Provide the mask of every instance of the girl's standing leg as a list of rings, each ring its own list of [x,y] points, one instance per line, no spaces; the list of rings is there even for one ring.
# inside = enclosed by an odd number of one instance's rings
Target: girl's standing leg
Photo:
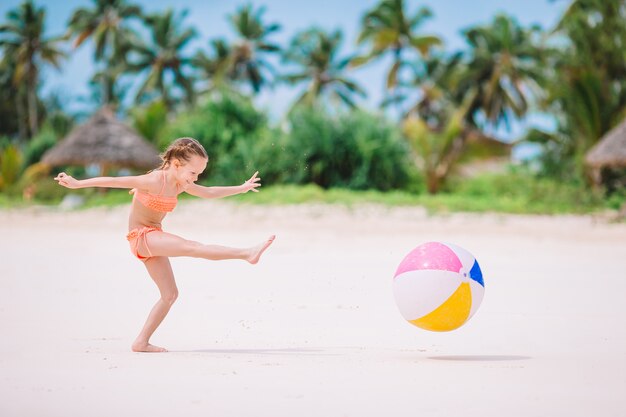
[[[167,257],[157,256],[146,260],[145,265],[151,277],[158,287],[161,296],[152,309],[139,335],[132,346],[132,350],[136,352],[164,352],[168,350],[150,344],[149,339],[168,313],[171,307],[178,295],[178,291],[169,259]]]

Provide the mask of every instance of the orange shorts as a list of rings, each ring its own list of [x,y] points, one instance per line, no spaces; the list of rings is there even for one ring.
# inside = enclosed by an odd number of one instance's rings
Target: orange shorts
[[[126,237],[129,242],[131,251],[138,259],[144,262],[152,256],[149,247],[147,243],[146,235],[153,231],[162,231],[162,229],[157,227],[147,227],[137,228],[132,230],[128,233]],[[144,244],[148,252],[149,256],[145,257],[139,255],[138,250],[140,239],[143,239]]]

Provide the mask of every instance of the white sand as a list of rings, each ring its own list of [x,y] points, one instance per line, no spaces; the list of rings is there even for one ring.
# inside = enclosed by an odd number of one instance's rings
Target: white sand
[[[278,240],[256,267],[237,261],[214,262],[192,259],[172,260],[181,296],[152,341],[173,351],[166,354],[136,354],[128,349],[158,295],[142,264],[131,255],[125,240],[127,207],[62,213],[43,210],[0,211],[0,417],[27,416],[92,417],[131,416],[448,416],[568,416],[626,416],[626,224],[611,224],[588,217],[545,217],[460,214],[430,217],[420,209],[368,207],[353,209],[326,206],[270,207],[239,206],[223,202],[187,202],[166,219],[165,229],[193,240],[237,246],[251,245],[276,232]],[[405,323],[396,308],[391,291],[391,279],[399,262],[415,245],[432,240],[454,242],[476,255],[485,275],[486,295],[480,310],[464,327],[449,333],[430,333]]]

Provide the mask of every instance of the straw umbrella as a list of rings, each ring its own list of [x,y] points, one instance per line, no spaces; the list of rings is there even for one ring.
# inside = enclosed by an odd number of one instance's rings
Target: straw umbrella
[[[69,135],[44,154],[42,162],[50,166],[67,165],[82,165],[99,164],[102,176],[111,167],[123,167],[143,169],[156,168],[160,162],[157,150],[146,140],[128,126],[117,120],[111,108],[103,107],[85,123],[72,130]]]
[[[585,158],[585,162],[591,170],[591,176],[595,185],[599,185],[602,180],[602,170],[606,168],[615,169],[626,168],[626,118],[622,123],[617,126],[600,139],[600,141],[588,151]]]

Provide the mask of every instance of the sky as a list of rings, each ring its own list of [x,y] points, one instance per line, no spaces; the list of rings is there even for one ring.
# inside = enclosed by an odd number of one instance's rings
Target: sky
[[[234,40],[234,33],[229,24],[227,16],[233,14],[239,6],[251,3],[256,7],[264,6],[267,10],[263,16],[265,23],[280,23],[283,29],[268,39],[285,46],[296,32],[315,26],[328,30],[341,29],[344,35],[342,55],[354,52],[357,48],[356,44],[361,16],[379,2],[377,0],[179,0],[129,0],[140,5],[146,13],[161,12],[171,8],[177,11],[188,10],[184,25],[196,27],[199,35],[186,49],[192,53],[199,49],[207,49],[209,40],[218,37]],[[437,35],[443,39],[447,52],[465,48],[461,31],[471,26],[489,23],[497,13],[506,13],[513,16],[523,25],[538,24],[545,28],[552,28],[568,4],[569,0],[405,0],[410,15],[423,6],[430,7],[434,16],[423,25],[421,33]],[[59,92],[68,99],[70,106],[80,106],[78,98],[88,96],[88,81],[94,72],[93,45],[89,42],[70,53],[70,58],[63,64],[60,72],[48,67],[42,75],[44,96],[49,91]],[[389,61],[383,60],[352,71],[349,75],[361,84],[368,93],[368,97],[360,103],[365,108],[376,109],[383,96],[386,71],[389,67]],[[65,29],[70,16],[75,9],[81,7],[91,7],[95,0],[35,0],[36,5],[46,7],[46,36],[61,34]],[[277,86],[274,90],[262,93],[256,100],[257,105],[268,110],[274,117],[282,115],[304,87]],[[547,125],[551,123],[544,115],[533,114],[523,124],[516,124],[510,132],[500,132],[502,136],[516,138],[527,124]],[[21,0],[0,0],[0,22],[5,21],[6,12],[20,5]]]

